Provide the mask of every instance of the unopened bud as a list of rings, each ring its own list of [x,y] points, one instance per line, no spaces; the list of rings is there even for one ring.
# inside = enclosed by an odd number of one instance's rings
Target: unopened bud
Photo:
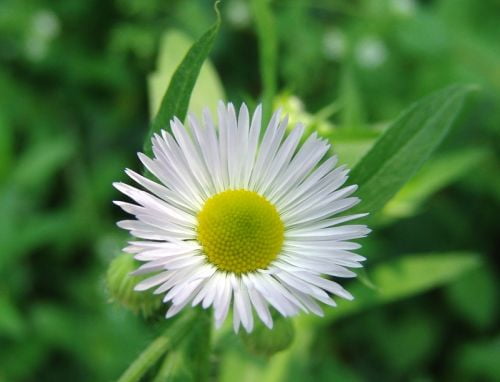
[[[155,295],[149,291],[139,292],[134,290],[135,285],[145,278],[152,275],[138,276],[131,276],[130,273],[137,269],[138,265],[131,254],[119,254],[110,264],[107,273],[107,281],[108,289],[111,295],[112,299],[135,313],[141,313],[144,317],[149,317],[159,309],[162,304],[162,300],[161,296]]]
[[[274,319],[273,329],[269,329],[259,321],[251,333],[247,333],[243,331],[240,332],[240,336],[247,350],[252,353],[257,355],[270,356],[289,347],[293,341],[295,333],[293,323],[290,318],[286,318],[274,313],[273,317]]]

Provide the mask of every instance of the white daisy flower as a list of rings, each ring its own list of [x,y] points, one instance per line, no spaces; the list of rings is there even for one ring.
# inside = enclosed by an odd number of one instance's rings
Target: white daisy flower
[[[287,135],[287,118],[281,119],[280,111],[274,113],[267,129],[262,131],[260,105],[251,118],[244,103],[237,114],[232,104],[225,105],[220,101],[218,108],[218,125],[213,121],[208,110],[204,111],[202,123],[191,115],[185,126],[176,118],[171,123],[172,134],[165,131],[152,138],[154,159],[139,153],[139,158],[145,167],[158,181],[153,181],[127,168],[126,173],[146,191],[121,183],[114,183],[115,187],[133,200],[135,204],[117,201],[117,205],[137,219],[118,222],[119,226],[141,240],[131,241],[125,251],[134,254],[137,260],[145,262],[134,274],[153,274],[135,286],[137,292],[155,288],[154,293],[164,295],[164,303],[171,303],[165,317],[173,316],[189,304],[193,306],[213,307],[216,326],[221,326],[232,307],[233,327],[237,332],[241,324],[248,332],[252,331],[255,313],[266,326],[272,328],[271,306],[284,316],[291,317],[302,311],[323,315],[319,302],[335,307],[331,294],[350,300],[353,296],[329,277],[354,277],[355,273],[348,269],[360,267],[365,257],[352,253],[361,246],[350,241],[367,235],[370,230],[364,225],[340,225],[366,214],[335,216],[358,203],[359,199],[351,196],[356,189],[355,185],[344,187],[348,171],[344,166],[336,167],[337,157],[322,160],[331,146],[314,133],[301,145],[305,126],[299,124]]]

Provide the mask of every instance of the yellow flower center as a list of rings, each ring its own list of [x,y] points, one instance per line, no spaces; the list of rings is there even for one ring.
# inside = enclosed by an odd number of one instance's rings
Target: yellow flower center
[[[281,250],[284,238],[284,226],[276,209],[269,201],[255,192],[242,189],[238,190],[228,190],[215,195],[207,200],[198,215],[198,225],[197,230],[198,240],[208,261],[215,265],[218,269],[239,274],[266,268],[276,257]]]

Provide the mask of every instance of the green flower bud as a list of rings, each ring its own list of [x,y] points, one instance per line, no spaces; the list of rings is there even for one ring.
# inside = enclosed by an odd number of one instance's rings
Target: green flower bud
[[[242,341],[248,351],[254,354],[268,357],[280,351],[287,349],[293,341],[295,332],[292,320],[290,318],[286,318],[278,314],[273,314],[274,325],[272,329],[267,328],[266,326],[259,321],[257,321],[254,329],[250,334],[243,331],[239,334]]]
[[[292,130],[298,122],[302,123],[306,128],[306,136],[315,131],[327,138],[333,131],[334,127],[327,119],[338,110],[335,105],[330,105],[314,115],[307,111],[301,99],[292,94],[286,93],[281,93],[274,99],[274,107],[283,109],[283,113],[289,117],[288,129]]]
[[[139,292],[134,290],[135,285],[145,278],[152,275],[138,276],[132,276],[129,274],[138,268],[138,265],[131,254],[121,254],[114,259],[110,264],[107,273],[107,286],[113,301],[117,301],[118,303],[137,314],[140,313],[145,317],[149,317],[154,313],[159,310],[162,304],[162,297],[158,295],[154,295],[149,291]]]

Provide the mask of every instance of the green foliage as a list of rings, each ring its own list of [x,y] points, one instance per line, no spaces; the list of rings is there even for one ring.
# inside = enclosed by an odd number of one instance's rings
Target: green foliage
[[[278,43],[275,28],[274,18],[270,6],[270,0],[251,0],[253,12],[254,20],[259,41],[259,66],[263,90],[262,94],[263,112],[263,123],[266,124],[270,119],[272,112],[272,107],[277,88],[277,67],[278,63],[277,59]]]
[[[167,32],[162,36],[159,56],[157,62],[156,71],[151,74],[148,79],[148,85],[151,117],[158,112],[162,98],[175,70],[179,63],[172,59],[183,57],[191,45],[191,40],[179,30],[172,30]],[[190,98],[188,110],[198,116],[200,116],[204,107],[208,107],[215,116],[217,101],[225,99],[223,87],[216,71],[212,63],[206,58],[201,68]],[[210,100],[207,100],[207,94],[210,94]]]
[[[194,324],[197,320],[197,311],[192,310],[185,313],[179,317],[167,328],[166,332],[155,339],[139,356],[127,369],[124,373],[118,380],[118,382],[132,382],[139,381],[144,374],[162,357],[168,349],[172,349],[177,347],[188,333],[192,330]]]
[[[265,362],[240,351],[228,351],[229,365],[224,365],[222,381],[229,380],[232,368],[244,369],[244,375],[254,380],[274,382],[287,381],[314,381],[310,364],[312,360],[310,351],[314,352],[313,341],[315,328],[352,315],[376,306],[408,298],[457,279],[480,266],[478,255],[470,253],[445,253],[443,254],[427,254],[406,256],[374,267],[369,274],[376,289],[369,288],[358,282],[350,288],[355,297],[354,301],[338,301],[338,308],[326,308],[325,317],[304,316],[296,319],[296,338],[292,346]],[[413,354],[406,353],[407,357],[399,357],[400,344],[384,345],[389,357],[398,357],[396,368],[403,368],[428,351],[432,344],[432,338],[423,336],[422,333],[427,334],[429,322],[422,322],[416,324],[412,321],[410,333],[401,326],[401,335],[399,340],[418,347]]]
[[[440,155],[428,162],[390,201],[384,208],[383,213],[385,218],[394,218],[411,216],[415,214],[428,197],[459,179],[485,161],[488,153],[485,149],[479,148],[468,148]]]
[[[476,253],[444,253],[442,254],[427,254],[409,255],[389,261],[373,267],[369,272],[369,280],[375,287],[371,288],[359,283],[353,285],[351,291],[356,299],[351,302],[340,300],[337,308],[328,308],[324,319],[312,318],[320,324],[341,318],[374,306],[410,297],[454,280],[479,266],[481,261]]]
[[[406,1],[380,0],[343,1],[226,0],[220,5],[223,27],[213,23],[213,2],[141,0],[51,2],[6,0],[0,3],[0,322],[0,381],[113,381],[129,367],[128,376],[135,380],[301,381],[499,380],[499,344],[497,231],[500,202],[500,82],[496,68],[500,67],[499,31],[495,1],[454,0]],[[127,237],[114,226],[122,217],[110,201],[119,197],[110,185],[122,177],[124,167],[138,166],[133,154],[140,149],[146,130],[168,84],[173,84],[156,127],[168,129],[168,119],[208,106],[225,97],[235,103],[282,105],[294,123],[301,122],[330,141],[341,162],[354,169],[352,182],[361,182],[362,210],[382,209],[360,251],[368,259],[357,280],[340,282],[355,295],[355,300],[326,310],[326,318],[300,316],[293,321],[296,336],[288,348],[268,357],[252,354],[227,325],[209,336],[210,312],[198,312],[181,341],[183,315],[173,320],[144,320],[109,302],[104,273],[112,259],[119,254]],[[467,90],[458,86],[420,101],[394,124],[394,118],[411,103],[452,83],[478,84],[481,89],[449,129],[449,124]],[[203,36],[192,47],[188,36]]]
[[[220,16],[216,6],[217,20],[211,28],[207,31],[193,44],[172,76],[168,88],[163,97],[160,105],[145,141],[144,150],[146,154],[151,154],[150,140],[153,135],[163,129],[169,130],[169,123],[175,117],[183,121],[187,113],[191,95],[202,66],[211,49],[220,26]]]
[[[211,338],[212,322],[210,311],[197,311],[196,323],[190,329],[183,341],[171,351],[167,353],[160,368],[155,377],[154,382],[167,381],[206,381],[209,375],[210,369]]]
[[[495,274],[486,266],[468,274],[456,282],[449,285],[446,289],[446,294],[452,305],[460,314],[461,317],[471,325],[479,330],[489,328],[495,321],[498,315],[498,303],[499,299],[495,281]]]
[[[357,210],[369,211],[373,213],[379,209],[409,180],[428,158],[445,136],[462,105],[465,95],[471,91],[471,87],[454,86],[435,93],[412,106],[399,117],[378,140],[371,149],[354,168],[349,181],[360,186],[358,196],[363,200]]]
[[[479,380],[492,381],[497,380],[500,373],[500,365],[498,361],[500,354],[500,339],[496,336],[495,338],[479,341],[465,345],[457,353],[455,360],[458,370],[454,376],[456,379],[471,380]]]

